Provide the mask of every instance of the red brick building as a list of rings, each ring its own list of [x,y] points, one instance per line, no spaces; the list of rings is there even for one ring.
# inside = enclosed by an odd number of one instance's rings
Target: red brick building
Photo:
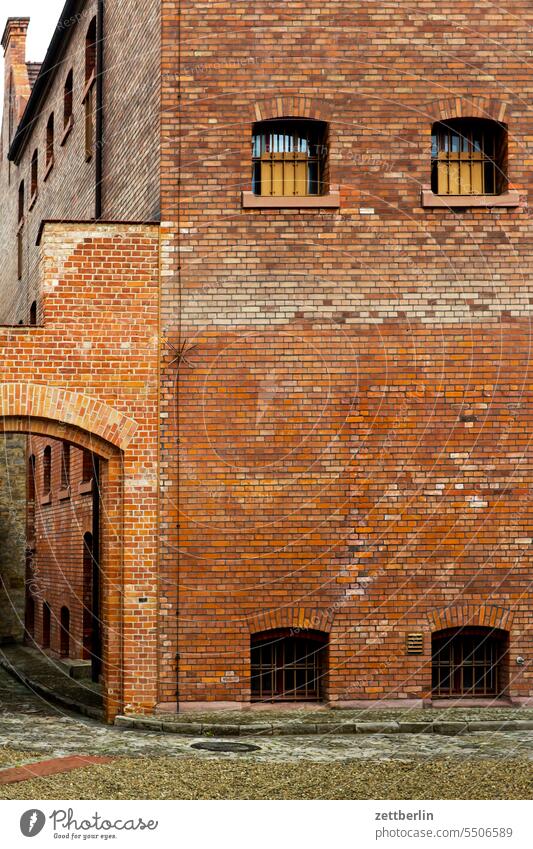
[[[324,700],[337,706],[382,700],[505,698],[521,704],[531,697],[531,331],[530,114],[532,79],[525,60],[531,47],[532,12],[526,0],[493,5],[447,2],[436,11],[423,2],[354,3],[332,0],[315,9],[296,3],[137,3],[69,2],[39,75],[24,57],[24,21],[12,22],[6,30],[6,95],[2,143],[2,176],[6,200],[0,238],[3,250],[2,309],[7,321],[39,326],[6,332],[6,359],[12,333],[24,333],[25,345],[41,345],[42,359],[25,379],[44,387],[63,386],[138,421],[146,379],[158,398],[145,430],[149,462],[134,445],[112,448],[130,467],[122,488],[124,499],[146,486],[155,510],[145,524],[139,498],[115,535],[130,534],[114,603],[107,606],[105,543],[99,545],[104,686],[119,659],[124,678],[112,681],[109,712],[287,700]],[[68,338],[70,302],[59,298],[75,266],[87,283],[71,307],[88,346],[68,354],[47,340],[46,299],[66,310],[60,321]],[[152,333],[121,335],[144,311],[130,278],[140,273],[149,292],[157,287],[157,351]],[[75,599],[84,593],[79,533],[72,550],[71,644],[83,642]],[[50,575],[62,530],[84,506],[81,494],[69,518],[60,500],[50,525]],[[92,262],[100,263],[99,318],[107,324],[104,334],[89,314],[95,299]],[[65,126],[50,155],[50,114]],[[31,411],[18,430],[34,433],[36,416]],[[95,247],[102,227],[113,256]],[[93,449],[103,468],[100,491],[105,501],[106,458]],[[145,532],[145,559],[135,547],[138,530]],[[146,241],[143,265],[130,239]],[[69,434],[76,451],[83,447],[81,435]],[[18,405],[2,414],[12,425]],[[76,220],[91,230],[87,245]],[[118,235],[127,224],[128,252]],[[116,350],[124,369],[116,380]],[[132,294],[123,300],[120,280]],[[105,286],[109,273],[119,288]]]

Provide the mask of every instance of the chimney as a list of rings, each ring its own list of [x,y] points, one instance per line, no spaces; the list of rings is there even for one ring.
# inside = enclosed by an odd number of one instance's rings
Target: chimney
[[[4,139],[7,135],[7,147],[10,144],[22,116],[31,92],[26,61],[26,38],[28,26],[30,22],[30,18],[8,18],[1,42],[4,52],[5,59],[4,90]]]

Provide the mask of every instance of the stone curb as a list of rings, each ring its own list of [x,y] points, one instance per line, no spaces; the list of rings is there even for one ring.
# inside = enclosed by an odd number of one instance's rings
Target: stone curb
[[[446,721],[412,722],[408,721],[325,723],[304,723],[300,722],[281,724],[272,723],[229,725],[206,723],[161,721],[156,718],[130,715],[116,717],[115,726],[120,728],[162,732],[188,736],[229,737],[269,736],[341,734],[407,734],[430,733],[451,736],[482,731],[496,732],[533,730],[533,720],[527,720]]]
[[[104,721],[104,715],[103,710],[86,705],[71,698],[50,689],[44,685],[26,675],[10,664],[8,660],[0,655],[0,665],[6,672],[33,692],[41,696],[47,701],[53,702],[70,711],[78,713],[92,719],[102,722]]]

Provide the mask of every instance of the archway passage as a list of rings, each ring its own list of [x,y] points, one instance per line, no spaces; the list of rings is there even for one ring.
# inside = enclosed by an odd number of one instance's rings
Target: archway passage
[[[99,437],[73,426],[47,419],[0,416],[0,431],[26,444],[26,460],[21,464],[24,483],[22,499],[26,522],[26,534],[21,537],[22,552],[27,554],[18,566],[24,594],[17,601],[17,620],[21,626],[12,643],[24,643],[28,650],[36,647],[42,659],[43,652],[53,658],[67,658],[71,661],[90,660],[93,680],[101,685],[106,719],[111,722],[124,706],[124,666],[122,660],[122,592],[121,575],[124,541],[122,534],[124,458],[122,452]]]
[[[327,671],[327,653],[328,639],[327,634],[317,631],[307,631],[297,635],[289,629],[277,629],[254,634],[251,639],[251,693],[252,701],[321,701],[325,696],[325,678]]]
[[[502,630],[485,627],[465,627],[439,631],[432,636],[432,695],[438,698],[494,698],[504,694],[507,684],[508,632]]]

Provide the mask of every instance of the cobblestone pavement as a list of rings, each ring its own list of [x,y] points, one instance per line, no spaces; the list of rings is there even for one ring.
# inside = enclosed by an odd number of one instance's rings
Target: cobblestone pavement
[[[242,754],[211,753],[190,748],[197,738],[154,732],[130,731],[102,725],[94,721],[69,714],[30,692],[0,669],[0,746],[6,750],[24,751],[48,758],[74,754],[87,754],[125,756],[234,759],[242,758]],[[301,736],[244,738],[260,747],[258,751],[245,755],[255,761],[284,762],[298,761],[343,762],[359,759],[387,760],[432,759],[444,757],[476,759],[513,758],[533,760],[533,731],[474,733],[455,737],[431,734],[373,735],[344,735],[326,734],[307,737]],[[29,753],[28,761],[35,760],[35,755]]]

